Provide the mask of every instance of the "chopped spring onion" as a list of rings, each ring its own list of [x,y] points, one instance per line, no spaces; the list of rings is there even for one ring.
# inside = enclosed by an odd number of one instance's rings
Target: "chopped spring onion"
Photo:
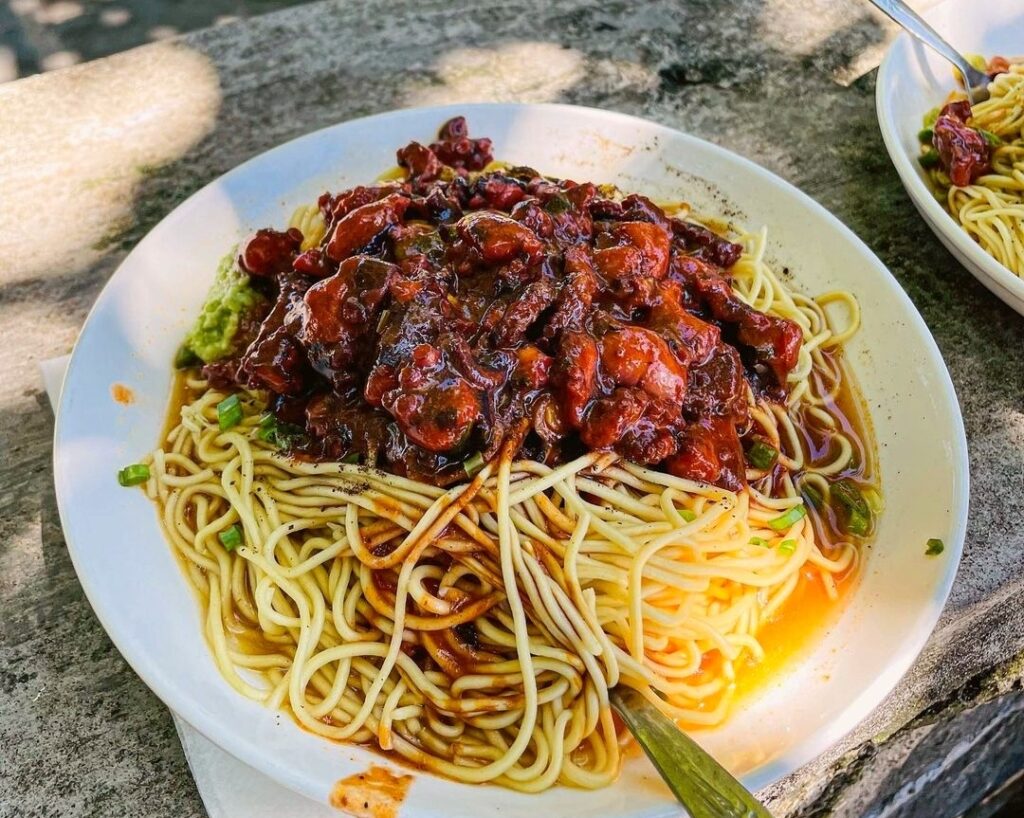
[[[881,513],[884,509],[884,502],[880,493],[875,488],[866,488],[862,493],[871,511],[876,515]]]
[[[764,547],[768,545],[768,541],[760,537],[754,536],[749,540],[749,544],[755,546]]]
[[[755,440],[746,453],[747,460],[757,469],[765,470],[771,467],[775,463],[778,458],[779,453],[777,449],[769,444],[761,440]]]
[[[232,551],[243,543],[242,527],[237,523],[229,528],[218,533],[218,539],[226,550]]]
[[[360,457],[358,452],[352,452],[342,458],[341,462],[345,464],[358,464]]]
[[[221,401],[217,406],[217,411],[219,427],[222,432],[232,428],[242,421],[243,415],[239,397],[236,393]]]
[[[280,448],[285,447],[303,434],[302,428],[292,424],[281,422],[270,412],[266,412],[260,418],[257,434],[258,439]]]
[[[816,488],[810,485],[803,485],[800,490],[805,502],[815,509],[820,509],[824,502],[822,495]]]
[[[795,539],[786,539],[781,542],[778,547],[779,552],[785,554],[792,554],[795,552],[797,543]]]
[[[1004,144],[1003,139],[997,135],[985,129],[976,129],[991,147],[998,147]]]
[[[481,453],[477,452],[463,462],[463,467],[468,477],[472,477],[482,469],[486,463]]]
[[[939,166],[940,162],[940,158],[938,153],[935,149],[930,149],[918,157],[920,165],[927,169],[933,168]]]
[[[675,508],[680,517],[686,522],[691,522],[697,519],[696,513],[689,509],[683,508]]]
[[[848,533],[860,536],[865,536],[870,532],[872,517],[871,510],[857,485],[851,480],[847,478],[842,478],[831,485],[831,496],[835,504],[842,512],[844,528]]]
[[[807,515],[806,509],[803,504],[798,504],[790,509],[782,515],[778,517],[768,521],[768,526],[776,531],[781,531],[787,529]]]
[[[932,127],[926,127],[919,131],[918,136],[919,141],[924,144],[931,144],[934,133]]]
[[[277,421],[275,416],[271,412],[266,412],[260,418],[257,436],[260,440],[271,443],[275,442],[277,430]]]
[[[931,538],[927,540],[926,555],[933,556],[941,554],[944,550],[944,544],[942,540],[937,538]]]
[[[118,471],[117,478],[120,485],[124,487],[129,487],[145,483],[151,476],[149,467],[145,464],[138,463],[129,465]]]

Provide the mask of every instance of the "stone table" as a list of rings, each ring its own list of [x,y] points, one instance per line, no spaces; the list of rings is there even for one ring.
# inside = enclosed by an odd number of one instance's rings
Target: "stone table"
[[[679,128],[743,154],[801,187],[853,228],[887,264],[918,306],[938,341],[962,402],[972,462],[971,517],[961,571],[938,630],[918,662],[887,702],[839,746],[762,794],[777,816],[990,815],[1003,800],[1000,789],[1024,768],[1024,605],[1024,322],[974,281],[939,244],[913,210],[885,153],[875,120],[872,70],[893,30],[864,5],[813,0],[746,0],[690,2],[509,0],[491,8],[464,0],[330,1],[196,33],[81,66],[0,86],[0,617],[0,815],[199,816],[204,813],[166,710],[124,663],[95,619],[71,568],[57,520],[50,463],[53,419],[37,374],[38,361],[67,352],[103,283],[141,236],[197,188],[251,156],[291,138],[335,122],[400,106],[472,100],[560,101],[620,110]]]

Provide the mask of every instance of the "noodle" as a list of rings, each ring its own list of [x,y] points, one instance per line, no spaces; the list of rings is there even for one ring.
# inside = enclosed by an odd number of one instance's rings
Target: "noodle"
[[[145,488],[161,509],[161,523],[203,605],[205,635],[224,679],[242,695],[290,711],[304,728],[325,738],[374,744],[428,770],[466,783],[493,782],[528,793],[560,784],[596,789],[612,782],[620,766],[620,738],[607,701],[610,686],[628,684],[676,720],[695,727],[719,724],[728,713],[741,663],[764,657],[757,632],[783,605],[807,570],[819,574],[829,595],[858,562],[853,543],[832,539],[813,513],[780,527],[779,520],[802,503],[805,484],[827,498],[829,476],[858,460],[864,475],[872,476],[872,454],[836,416],[834,401],[846,374],[834,351],[856,331],[860,318],[856,300],[844,292],[813,299],[791,292],[764,262],[764,231],[740,238],[746,250],[733,271],[733,286],[748,304],[798,322],[805,337],[786,408],[748,398],[758,433],[778,446],[783,471],[748,469],[749,489],[738,493],[669,475],[597,451],[555,468],[533,461],[514,461],[511,443],[469,482],[446,489],[353,464],[291,460],[257,436],[265,398],[257,392],[241,393],[243,420],[227,432],[218,427],[217,406],[227,395],[201,380],[187,380],[189,395],[162,446],[146,458],[152,474]],[[217,534],[239,523],[244,544],[227,550]],[[840,327],[825,307],[841,302],[848,322]],[[292,220],[305,233],[316,219],[305,210]],[[806,431],[827,444],[812,458]]]

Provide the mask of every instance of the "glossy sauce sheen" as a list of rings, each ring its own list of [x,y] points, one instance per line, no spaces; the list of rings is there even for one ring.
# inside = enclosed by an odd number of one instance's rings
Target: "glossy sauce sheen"
[[[464,461],[477,454],[488,460],[510,439],[520,455],[555,465],[589,450],[612,450],[631,460],[735,490],[744,487],[744,438],[750,431],[745,390],[770,400],[782,400],[803,338],[796,323],[751,309],[733,294],[728,273],[742,249],[700,226],[671,218],[642,195],[615,198],[591,184],[549,179],[526,167],[479,173],[491,160],[489,139],[470,139],[461,117],[447,123],[431,147],[413,143],[397,152],[407,179],[323,195],[318,203],[328,228],[320,246],[300,253],[301,233],[260,230],[242,245],[239,263],[272,307],[243,321],[240,356],[205,367],[213,384],[268,390],[276,418],[296,431],[289,444],[294,453],[317,459],[357,459],[439,485],[465,479]]]

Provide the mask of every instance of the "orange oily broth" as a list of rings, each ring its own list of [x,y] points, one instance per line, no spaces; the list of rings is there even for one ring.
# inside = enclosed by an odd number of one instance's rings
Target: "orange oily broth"
[[[805,568],[792,594],[769,621],[758,631],[758,639],[765,652],[764,659],[758,662],[749,657],[741,661],[737,674],[734,705],[741,705],[752,696],[762,692],[773,683],[780,682],[784,673],[791,668],[811,650],[821,633],[837,621],[849,596],[850,590],[856,583],[856,576],[848,577],[837,583],[838,599],[830,599],[816,569]]]
[[[856,575],[844,577],[837,585],[838,599],[830,599],[816,569],[802,568],[800,579],[791,595],[770,620],[763,624],[757,635],[765,654],[759,662],[748,654],[737,663],[735,684],[729,709],[731,713],[782,680],[785,673],[793,668],[813,647],[822,632],[837,621],[848,598],[850,590],[856,583]],[[641,748],[627,731],[617,714],[613,714],[622,741],[623,757],[627,759],[643,755]],[[717,651],[708,651],[702,661],[702,670],[712,673],[721,660]],[[715,729],[682,721],[676,723],[688,732]],[[714,698],[697,708],[703,710],[711,709],[718,700]]]

